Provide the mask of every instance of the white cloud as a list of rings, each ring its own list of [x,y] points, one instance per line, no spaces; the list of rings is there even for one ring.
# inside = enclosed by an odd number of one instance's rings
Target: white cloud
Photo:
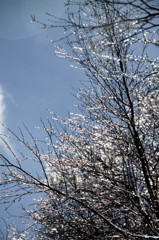
[[[3,89],[1,85],[0,86],[0,149],[2,153],[4,152],[8,154],[8,151],[6,145],[3,140],[5,138],[4,136],[6,132],[6,128],[2,125],[5,124],[5,112],[6,108],[5,99],[5,94]]]
[[[0,134],[4,134],[5,130],[5,129],[2,125],[1,123],[5,123],[5,111],[6,107],[5,102],[4,92],[1,86],[0,87]]]
[[[15,153],[16,152],[14,146],[12,142],[10,142],[10,139],[5,135],[9,135],[7,133],[7,128],[5,126],[6,114],[5,116],[6,110],[6,105],[5,100],[7,93],[5,92],[4,91],[1,85],[0,86],[0,148],[1,152],[5,152],[8,155],[12,154],[11,153],[11,151]]]

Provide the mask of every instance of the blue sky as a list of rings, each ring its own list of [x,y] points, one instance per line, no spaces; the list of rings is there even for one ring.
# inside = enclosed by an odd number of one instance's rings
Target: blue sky
[[[30,14],[34,14],[38,19],[46,21],[48,17],[45,15],[45,11],[53,13],[60,17],[64,14],[63,0],[15,0],[11,1],[7,0],[0,0],[0,55],[0,96],[1,94],[0,102],[2,107],[0,112],[1,116],[1,120],[6,122],[14,130],[24,122],[30,127],[38,124],[39,119],[48,116],[47,108],[53,111],[56,113],[64,116],[68,111],[72,111],[75,100],[72,96],[72,86],[76,87],[80,78],[78,71],[69,67],[69,62],[59,58],[54,55],[54,49],[48,38],[49,36],[54,39],[59,34],[58,30],[45,30],[41,29],[41,26],[35,23],[31,23]]]
[[[0,121],[6,124],[15,132],[25,123],[31,131],[36,133],[34,126],[40,125],[40,118],[45,119],[48,115],[48,109],[62,116],[66,116],[69,111],[72,112],[76,111],[75,105],[76,101],[72,95],[73,90],[72,87],[76,88],[79,84],[79,81],[82,77],[82,73],[70,67],[70,63],[63,59],[59,58],[54,55],[54,49],[49,40],[49,36],[55,40],[59,34],[59,30],[52,29],[48,30],[43,30],[39,24],[31,23],[30,14],[35,15],[40,21],[46,21],[48,18],[45,13],[46,12],[52,13],[59,17],[64,16],[64,0],[0,0]],[[1,216],[5,216],[5,211],[0,206]],[[4,129],[0,128],[0,134],[4,133]],[[0,224],[3,224],[0,219]]]

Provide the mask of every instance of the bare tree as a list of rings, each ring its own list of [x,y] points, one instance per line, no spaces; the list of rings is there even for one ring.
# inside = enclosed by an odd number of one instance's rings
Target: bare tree
[[[159,12],[158,1],[154,0],[146,1],[148,0],[85,0],[81,1],[73,0],[67,0],[66,6],[68,6],[66,13],[67,13],[67,19],[61,18],[57,18],[49,13],[47,13],[52,19],[45,23],[38,21],[34,15],[31,16],[32,20],[37,22],[41,24],[45,28],[64,28],[64,30],[68,30],[68,34],[60,39],[62,40],[74,33],[70,31],[72,28],[76,29],[80,28],[81,29],[87,29],[87,31],[91,31],[97,28],[111,28],[112,25],[116,25],[124,23],[132,23],[135,25],[133,33],[135,35],[139,35],[144,32],[149,30],[153,31],[157,31],[158,35],[159,19]],[[99,15],[99,11],[105,8],[109,9],[108,11],[112,13],[116,13],[117,18],[113,19],[114,18],[107,18],[107,21],[103,21],[98,19],[97,24],[92,21],[85,21],[85,16],[80,13],[84,13],[87,7],[93,8],[92,14],[96,14]],[[154,38],[153,41],[148,41],[152,44],[159,45],[158,39]],[[129,38],[134,36],[133,35],[124,36]]]
[[[26,128],[33,142],[29,144],[22,132],[20,138],[8,129],[13,138],[28,150],[28,155],[21,150],[19,155],[15,154],[7,143],[7,135],[1,138],[15,159],[1,154],[1,165],[4,169],[1,174],[1,184],[4,188],[4,203],[19,200],[26,195],[44,194],[35,204],[35,208],[31,211],[24,210],[34,223],[35,239],[115,239],[159,239],[159,96],[158,91],[159,59],[152,56],[151,51],[158,50],[158,24],[154,22],[158,15],[158,9],[154,1],[147,2],[142,0],[138,1],[132,0],[127,5],[125,1],[69,1],[67,6],[70,6],[67,20],[59,19],[59,26],[63,26],[68,34],[66,36],[67,46],[70,47],[67,52],[63,47],[56,46],[56,53],[61,57],[70,59],[76,67],[82,68],[88,78],[76,95],[79,100],[79,106],[80,114],[73,114],[64,120],[52,113],[52,118],[46,123],[42,122],[42,129],[46,135],[46,140],[41,141],[34,138],[28,129]],[[27,170],[25,161],[33,161],[40,166],[38,174]],[[57,27],[55,23],[49,27]]]
[[[91,6],[91,5],[99,7],[104,7],[106,6],[110,10],[117,13],[118,17],[117,19],[111,19],[111,24],[117,24],[123,22],[135,22],[136,28],[137,26],[140,30],[144,30],[153,29],[159,26],[158,21],[159,15],[159,11],[158,2],[155,0],[148,1],[144,0],[127,0],[129,1],[123,0],[94,0],[90,1],[86,0],[79,3],[78,1],[71,0],[69,1],[68,1],[67,5],[75,5],[79,7],[79,4],[81,9],[89,5]],[[103,23],[105,25],[106,23],[107,22]],[[100,24],[97,26],[100,27]]]

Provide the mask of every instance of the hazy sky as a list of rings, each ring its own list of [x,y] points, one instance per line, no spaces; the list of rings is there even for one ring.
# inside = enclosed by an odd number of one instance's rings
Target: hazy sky
[[[68,111],[74,111],[75,100],[72,96],[72,86],[76,87],[82,75],[80,75],[79,71],[71,68],[70,69],[69,62],[59,58],[54,55],[54,49],[49,40],[49,36],[54,39],[56,38],[59,33],[58,30],[43,30],[39,24],[31,23],[30,14],[35,15],[39,20],[46,21],[48,18],[45,13],[46,12],[52,13],[59,17],[64,15],[64,8],[63,6],[64,0],[0,0],[0,121],[7,124],[12,129],[16,132],[18,127],[22,127],[23,122],[32,130],[33,127],[40,124],[40,118],[45,119],[48,115],[48,109],[62,116],[66,115]],[[4,133],[4,130],[0,126],[0,133]],[[3,215],[2,207],[0,207],[2,217]]]

